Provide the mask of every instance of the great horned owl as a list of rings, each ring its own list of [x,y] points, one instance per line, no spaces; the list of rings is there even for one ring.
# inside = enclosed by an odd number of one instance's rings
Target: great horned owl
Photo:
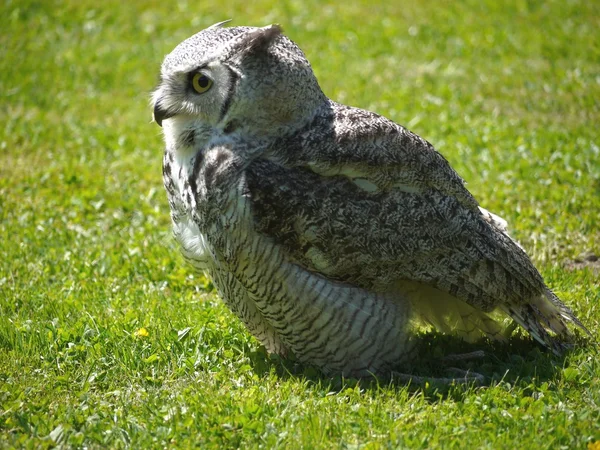
[[[544,346],[560,352],[561,344],[548,331],[567,337],[567,321],[584,327],[548,287],[521,247],[507,234],[504,220],[481,208],[446,160],[426,141],[401,126],[375,113],[339,104],[325,97],[303,52],[274,25],[265,27],[224,27],[218,23],[180,43],[162,63],[159,85],[153,94],[154,120],[163,127],[166,144],[162,172],[171,210],[174,233],[185,259],[212,279],[220,296],[267,350],[284,356],[292,351],[299,361],[319,367],[324,373],[350,376],[387,375],[409,363],[414,356],[413,322],[431,323],[443,331],[455,330],[467,337],[501,337],[500,325],[489,314],[500,311],[510,316]]]

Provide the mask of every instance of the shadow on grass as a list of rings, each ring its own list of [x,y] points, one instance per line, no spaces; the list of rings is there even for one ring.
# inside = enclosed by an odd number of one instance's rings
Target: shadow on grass
[[[502,382],[520,386],[524,388],[553,380],[564,367],[569,351],[560,356],[555,355],[527,337],[513,336],[503,343],[484,340],[476,343],[468,343],[460,338],[439,333],[427,333],[418,337],[418,354],[423,356],[409,367],[401,368],[397,371],[421,380],[408,380],[404,377],[391,376],[387,378],[376,377],[356,379],[337,376],[332,377],[323,375],[314,367],[303,365],[292,358],[283,359],[275,355],[268,355],[264,349],[253,352],[250,356],[254,369],[259,376],[264,376],[274,370],[282,379],[295,378],[302,379],[327,391],[337,392],[358,386],[362,389],[377,390],[384,388],[407,389],[412,392],[422,392],[429,401],[437,401],[449,397],[459,400],[464,394],[477,388],[495,385]],[[442,382],[439,380],[458,376],[450,372],[452,368],[471,373],[476,373],[484,376],[484,381],[479,383]],[[444,361],[444,357],[482,351],[483,357],[449,363]]]

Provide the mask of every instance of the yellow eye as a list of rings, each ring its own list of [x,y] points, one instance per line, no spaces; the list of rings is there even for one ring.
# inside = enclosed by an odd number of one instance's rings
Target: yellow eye
[[[205,75],[201,73],[197,73],[193,75],[192,82],[192,86],[195,91],[200,94],[204,93],[210,89],[213,83],[213,81]]]

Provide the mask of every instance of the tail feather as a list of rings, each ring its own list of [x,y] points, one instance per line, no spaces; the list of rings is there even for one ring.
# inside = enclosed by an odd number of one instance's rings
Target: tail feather
[[[568,327],[568,323],[572,323],[578,326],[590,336],[591,334],[566,305],[565,306],[549,288],[543,293],[527,302],[516,305],[516,304],[501,305],[501,309],[505,311],[512,319],[528,331],[534,339],[557,354],[561,354],[565,348],[564,342],[569,340],[572,335]],[[560,339],[556,339],[550,332],[554,333]]]
[[[425,284],[406,280],[399,288],[405,298],[410,300],[413,321],[421,325],[429,325],[442,332],[456,334],[468,341],[474,341],[484,336],[493,340],[506,341],[505,326],[492,317],[493,313],[486,313],[447,293]],[[591,336],[589,332],[573,313],[551,290],[546,288],[545,292],[525,302],[499,304],[497,310],[505,313],[530,333],[533,338],[556,354],[561,354],[572,336],[568,323],[574,324]]]
[[[566,305],[557,297],[552,290],[547,288],[545,294],[546,298],[557,308],[559,314],[565,321],[570,322],[574,324],[581,329],[590,336],[592,336],[591,333]]]

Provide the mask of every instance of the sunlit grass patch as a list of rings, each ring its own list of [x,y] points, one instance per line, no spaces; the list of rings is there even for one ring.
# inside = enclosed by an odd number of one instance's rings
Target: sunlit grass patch
[[[600,369],[594,344],[576,348],[563,359],[551,357],[526,340],[514,339],[503,345],[484,344],[486,359],[466,368],[484,373],[490,386],[415,386],[380,380],[323,379],[312,369],[268,355],[218,299],[209,281],[186,268],[171,237],[169,213],[161,178],[162,137],[152,120],[148,101],[162,57],[184,38],[213,23],[233,17],[233,25],[278,23],[306,52],[325,92],[335,100],[377,111],[405,125],[434,144],[455,167],[482,205],[505,218],[550,284],[594,334],[598,334],[600,282],[593,264],[576,263],[600,252],[600,103],[600,48],[595,39],[600,11],[595,2],[574,1],[456,2],[359,2],[325,5],[315,1],[235,1],[221,7],[213,2],[48,2],[27,0],[4,2],[0,8],[3,20],[0,35],[0,402],[0,447],[45,448],[60,444],[66,447],[155,448],[583,448],[596,449],[600,440]],[[429,335],[426,357],[473,348],[445,336]],[[436,372],[435,364],[424,362],[418,373]]]

